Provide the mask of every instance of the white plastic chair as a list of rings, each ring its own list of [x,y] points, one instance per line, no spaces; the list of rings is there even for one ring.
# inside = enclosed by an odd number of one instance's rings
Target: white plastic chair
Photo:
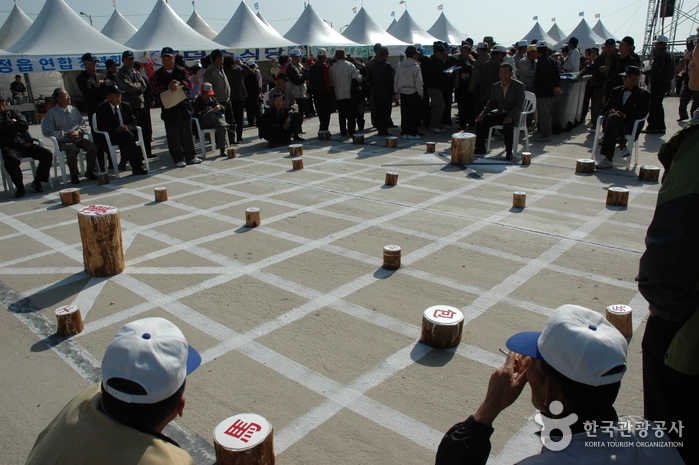
[[[519,125],[514,128],[513,155],[517,155],[517,149],[519,144],[520,132],[524,132],[525,138],[525,147],[526,151],[529,151],[529,137],[527,121],[527,116],[534,113],[536,110],[536,96],[531,92],[525,90],[525,98],[520,116]],[[490,147],[493,131],[497,129],[502,130],[504,126],[502,125],[495,125],[490,127],[487,141],[486,152],[490,152]]]
[[[94,132],[102,135],[105,137],[110,157],[112,161],[114,173],[116,178],[119,178],[119,172],[116,151],[119,150],[119,146],[111,144],[111,139],[108,132],[98,130],[96,113],[92,116],[92,125]],[[136,146],[139,147],[143,158],[144,164],[147,170],[150,171],[149,165],[144,146],[142,130],[140,126],[136,126],[137,130],[138,138],[136,142]]]
[[[16,193],[16,186],[13,188],[13,184],[5,168],[4,164],[4,160],[2,157],[2,151],[0,148],[0,168],[2,175],[3,188],[5,192],[12,189],[14,188]],[[29,161],[33,176],[36,177],[36,162],[33,158],[29,157],[24,157],[21,159],[21,163]],[[44,143],[42,139],[32,138],[33,141],[37,142],[40,147],[44,147]],[[51,188],[54,188],[53,179],[50,175],[49,178],[49,183]]]
[[[215,146],[214,143],[214,136],[216,132],[216,128],[202,129],[198,118],[192,116],[192,118],[195,123],[198,134],[198,138],[200,143],[200,149],[201,157],[205,158],[207,153],[206,146],[206,142],[205,138],[208,133],[209,139],[213,150]]]
[[[68,181],[66,171],[66,155],[65,151],[60,150],[60,145],[57,139],[53,136],[49,136],[54,146],[54,177],[57,177],[56,168],[56,162],[58,162],[58,167],[60,168],[63,181],[65,185]],[[86,152],[81,149],[78,153],[77,158],[78,160],[80,173],[85,174],[85,160]]]
[[[639,148],[636,142],[637,138],[636,135],[640,128],[641,123],[647,120],[650,114],[646,114],[643,118],[637,120],[636,119],[632,128],[632,133],[625,135],[627,142],[627,148],[634,154],[634,165],[638,165],[638,152]],[[601,140],[603,136],[603,129],[602,124],[605,116],[600,115],[597,120],[595,130],[595,136],[592,149],[593,159],[595,159],[601,148]],[[631,156],[626,158],[626,165],[627,171],[631,166]]]

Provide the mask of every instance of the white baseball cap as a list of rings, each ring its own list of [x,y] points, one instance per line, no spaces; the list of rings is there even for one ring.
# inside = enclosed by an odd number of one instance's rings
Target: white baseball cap
[[[493,46],[491,53],[499,52],[502,53],[507,53],[507,49],[502,45],[498,45],[500,44]]]
[[[298,49],[292,49],[289,54],[289,56],[302,56],[302,54],[300,50]]]
[[[488,44],[485,42],[479,42],[476,47],[476,49],[488,49]]]
[[[537,48],[548,48],[548,44],[546,41],[540,40],[542,41],[538,41],[536,45]]]
[[[669,41],[668,37],[667,37],[663,35],[660,35],[656,37],[655,41],[656,43],[658,42],[667,44]]]
[[[528,40],[521,40],[517,42],[517,47],[527,47],[529,45],[527,41]]]
[[[597,386],[611,384],[621,380],[626,370],[627,351],[628,345],[623,335],[602,315],[592,310],[577,305],[563,305],[554,311],[542,332],[521,332],[508,339],[506,346],[514,352],[545,361],[560,373],[570,379],[586,385]]]
[[[117,399],[127,403],[152,404],[166,399],[174,394],[182,385],[187,375],[196,369],[201,364],[201,357],[196,350],[189,346],[182,332],[171,322],[163,318],[153,317],[131,322],[120,328],[106,350],[102,362],[102,386],[105,391]],[[122,378],[138,384],[146,391],[146,395],[135,395],[122,392],[108,385],[108,381],[113,378]]]

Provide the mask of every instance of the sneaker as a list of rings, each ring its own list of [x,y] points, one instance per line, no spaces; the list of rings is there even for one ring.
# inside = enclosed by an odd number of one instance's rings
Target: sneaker
[[[183,161],[181,161],[175,164],[176,167],[186,167],[186,163]]]
[[[605,158],[604,159],[596,164],[596,168],[599,169],[608,169],[613,168],[613,163],[609,159]]]
[[[442,130],[439,128],[430,128],[431,132],[437,134],[442,133]]]
[[[188,164],[192,165],[194,164],[198,164],[202,162],[202,160],[195,156],[195,157],[185,163]]]
[[[417,140],[421,138],[421,136],[417,135],[412,135],[408,136],[408,139],[411,140]]]
[[[631,152],[627,146],[623,146],[625,147],[622,147],[620,152],[623,158],[627,158],[627,157],[631,156]]]
[[[408,140],[410,137],[409,135],[405,134],[401,135],[400,138],[404,140]]]

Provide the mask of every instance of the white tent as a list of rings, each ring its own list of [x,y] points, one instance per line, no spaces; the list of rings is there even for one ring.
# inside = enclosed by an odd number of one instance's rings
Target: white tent
[[[81,55],[87,51],[97,54],[108,54],[121,53],[124,49],[124,45],[117,42],[100,33],[86,22],[62,0],[47,0],[36,19],[20,39],[6,50],[11,53],[31,56]]]
[[[555,44],[553,48],[555,51],[566,45],[570,37],[574,37],[579,40],[578,47],[581,51],[594,46],[598,46],[604,44],[605,40],[593,32],[586,21],[583,18],[576,28],[567,36],[562,40]]]
[[[290,46],[294,44],[282,36],[273,29],[262,22],[252,11],[243,0],[241,2],[234,14],[226,25],[214,39],[217,42],[228,48],[239,49]]]
[[[391,23],[386,30],[386,31],[390,33],[391,29],[397,24],[397,22],[394,17]]]
[[[258,11],[256,15],[258,19],[259,19],[267,26],[272,29],[276,31],[264,18],[259,11]]]
[[[178,16],[164,0],[157,0],[155,5],[148,17],[138,31],[125,45],[135,50],[148,51],[156,51],[168,46],[176,50],[187,51],[220,49],[219,44],[203,36],[190,27],[187,23]]]
[[[385,31],[379,27],[368,14],[364,8],[362,7],[347,27],[342,34],[348,39],[360,44],[371,45],[379,43],[385,46],[390,45],[408,45]]]
[[[419,44],[430,45],[438,39],[427,32],[417,24],[406,10],[394,27],[390,29],[390,34],[407,43],[412,44],[421,43]]]
[[[598,20],[598,21],[592,29],[598,36],[604,39],[607,39],[612,38],[616,40],[617,40],[615,36],[610,32],[609,32],[603,24],[601,20]]]
[[[189,26],[200,34],[209,39],[212,40],[217,36],[217,32],[207,24],[205,20],[194,10],[187,22]]]
[[[313,9],[309,3],[303,12],[296,22],[284,36],[287,39],[296,44],[312,45],[319,46],[356,46],[358,44],[348,39],[328,26]]]
[[[543,40],[552,45],[561,39],[554,39],[548,35],[540,25],[537,21],[534,26],[522,39],[530,43],[535,40]]]
[[[556,23],[554,23],[554,24],[549,30],[547,33],[553,40],[553,42],[558,42],[562,40],[566,37],[566,34],[558,27]]]
[[[101,31],[104,35],[122,44],[126,43],[138,30],[115,9],[113,13]]]
[[[448,20],[443,11],[431,28],[427,30],[428,33],[451,45],[460,45],[467,37],[467,35],[461,32]]]
[[[0,30],[0,49],[4,50],[7,49],[15,43],[27,30],[32,25],[32,21],[16,4],[14,6],[5,22]]]

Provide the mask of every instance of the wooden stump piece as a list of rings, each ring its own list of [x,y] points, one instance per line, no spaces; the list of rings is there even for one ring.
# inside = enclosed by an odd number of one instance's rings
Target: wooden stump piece
[[[398,138],[395,136],[388,136],[390,137],[386,137],[386,147],[391,148],[397,148]]]
[[[607,195],[606,204],[612,206],[628,206],[629,191],[627,188],[617,187],[612,187],[608,189]]]
[[[461,340],[464,318],[463,314],[460,310],[453,307],[439,305],[430,307],[424,311],[422,321],[422,328],[420,342],[429,346],[439,349],[444,349],[458,346]]]
[[[84,327],[80,310],[78,306],[72,305],[61,307],[55,310],[55,314],[57,319],[57,334],[61,336],[69,336],[77,334],[83,331]]]
[[[524,192],[518,191],[513,193],[513,207],[516,208],[525,208],[526,204],[526,193]]]
[[[388,185],[397,185],[398,179],[398,173],[394,172],[387,172],[385,176],[385,184]]]
[[[78,188],[68,188],[59,191],[59,195],[61,200],[62,205],[67,206],[73,205],[77,204],[81,202],[80,192]]]
[[[655,166],[646,165],[642,165],[639,172],[638,179],[645,182],[658,182],[659,176],[660,168]]]
[[[434,153],[436,150],[436,142],[427,142],[426,145],[426,152],[430,153]]]
[[[291,144],[293,145],[289,145],[288,149],[291,156],[301,156],[304,154],[303,151],[303,145],[301,144]]]
[[[632,307],[625,305],[611,305],[606,307],[606,319],[620,331],[625,338],[630,338],[633,332],[632,323]]]
[[[329,131],[318,131],[318,139],[321,140],[330,140],[331,135]]]
[[[578,173],[593,173],[595,168],[595,161],[591,159],[578,159],[576,163],[576,167],[575,172]]]
[[[98,173],[98,181],[99,185],[104,185],[109,184],[109,177],[108,173]]]
[[[452,135],[450,152],[451,156],[451,164],[464,165],[473,163],[473,157],[475,149],[476,138],[475,134],[461,132]]]
[[[125,265],[119,211],[116,207],[100,205],[91,205],[78,211],[78,222],[82,241],[85,270],[90,276],[101,277],[114,276],[124,271]]]
[[[155,187],[154,190],[155,201],[158,202],[163,202],[168,200],[168,195],[167,188],[165,187]]]
[[[388,245],[383,248],[383,268],[390,270],[395,270],[400,268],[401,262],[401,247],[396,245]]]
[[[529,152],[522,152],[521,155],[521,164],[526,166],[531,164],[531,153]]]
[[[260,217],[260,209],[255,207],[251,207],[246,209],[246,227],[250,228],[259,226],[261,224]]]
[[[232,159],[237,157],[237,153],[236,148],[232,147],[230,147],[226,149],[226,154],[228,159]]]
[[[273,440],[273,427],[266,419],[259,415],[250,413],[242,413],[230,417],[218,424],[214,431],[214,442],[217,465],[275,465],[275,458]]]
[[[364,135],[362,134],[352,134],[353,144],[364,144]]]
[[[295,170],[299,170],[303,169],[303,159],[299,157],[292,159],[292,168]]]

